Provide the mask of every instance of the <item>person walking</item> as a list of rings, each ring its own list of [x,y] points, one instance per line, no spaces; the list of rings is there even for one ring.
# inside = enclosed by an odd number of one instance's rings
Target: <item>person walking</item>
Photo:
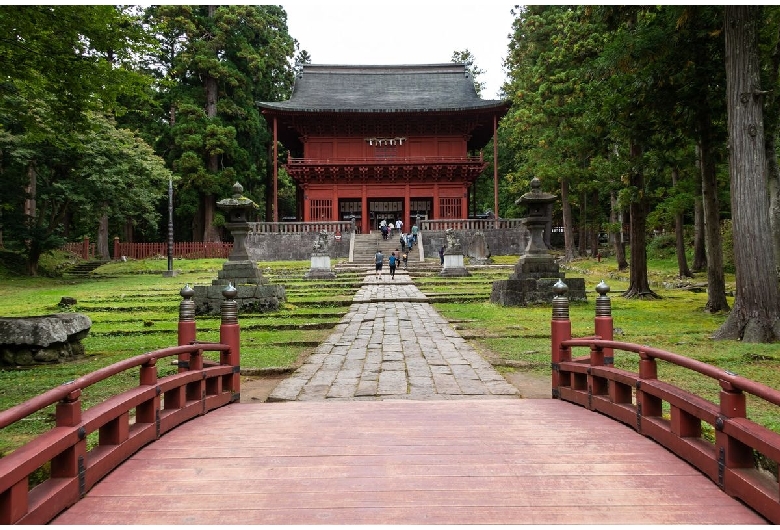
[[[403,225],[403,223],[400,218],[396,220],[395,226],[398,231],[400,235],[401,234],[403,233],[402,229]]]
[[[395,252],[391,252],[391,256],[389,258],[389,266],[391,278],[391,280],[394,280],[394,275],[395,273],[397,260]]]
[[[381,279],[382,268],[383,264],[383,255],[381,251],[382,250],[377,250],[375,257],[376,277],[377,279]]]
[[[406,242],[409,252],[411,252],[413,248],[415,242],[413,237],[411,233],[408,233],[406,237]]]
[[[400,242],[402,251],[405,252],[406,248],[406,239],[405,234],[401,233],[400,238]]]
[[[441,265],[444,265],[444,254],[445,248],[446,247],[442,246],[439,251],[439,254]]]
[[[407,270],[408,255],[405,251],[402,256],[402,261],[404,270]]]
[[[418,230],[419,230],[416,224],[415,223],[412,227],[412,231],[411,232],[415,243],[417,243]]]

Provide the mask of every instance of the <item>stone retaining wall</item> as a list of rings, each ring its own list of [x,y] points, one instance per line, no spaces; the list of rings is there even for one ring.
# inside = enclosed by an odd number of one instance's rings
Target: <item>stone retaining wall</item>
[[[254,233],[247,235],[246,242],[247,253],[250,259],[257,262],[268,261],[301,260],[310,260],[315,243],[319,236],[319,232],[313,232],[285,233]],[[328,236],[328,245],[324,252],[332,259],[349,257],[351,233],[343,233],[340,241],[335,241],[335,234],[331,232]]]
[[[492,256],[505,255],[523,255],[530,232],[523,226],[518,228],[482,230]],[[446,244],[446,233],[442,230],[426,230],[423,234],[424,251],[426,258],[437,257],[439,249]],[[473,243],[475,235],[478,230],[461,230],[455,229],[453,234],[460,239],[464,257],[476,257]]]

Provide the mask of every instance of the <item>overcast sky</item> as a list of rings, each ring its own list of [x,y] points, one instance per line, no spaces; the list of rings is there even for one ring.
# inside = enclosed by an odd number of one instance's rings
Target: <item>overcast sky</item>
[[[468,3],[421,0],[373,0],[351,1],[337,0],[314,2],[307,0],[282,0],[282,4],[288,15],[288,31],[310,55],[314,64],[378,65],[393,64],[426,64],[451,62],[453,52],[468,49],[475,59],[476,66],[485,72],[478,80],[485,83],[482,99],[499,99],[499,90],[505,79],[503,61],[507,55],[508,39],[514,17],[509,13],[515,4],[490,0],[472,1]]]

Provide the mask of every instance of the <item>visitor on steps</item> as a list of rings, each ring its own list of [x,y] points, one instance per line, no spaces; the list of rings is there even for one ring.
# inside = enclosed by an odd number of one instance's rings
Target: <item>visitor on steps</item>
[[[400,239],[401,248],[405,253],[406,242],[406,238],[404,234],[402,233],[401,232]]]
[[[392,279],[394,280],[394,276],[396,268],[396,264],[397,260],[395,252],[391,252],[391,256],[389,258],[389,266],[391,278]]]
[[[377,251],[375,255],[376,277],[377,279],[381,279],[382,268],[383,264],[383,255],[381,251],[381,250],[377,250]]]
[[[407,265],[408,255],[405,251],[402,256],[403,267],[405,271],[406,269],[407,271]]]

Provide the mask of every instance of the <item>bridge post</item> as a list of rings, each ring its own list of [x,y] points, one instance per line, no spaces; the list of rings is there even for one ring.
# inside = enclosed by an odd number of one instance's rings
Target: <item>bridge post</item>
[[[238,305],[235,299],[238,292],[231,282],[222,292],[224,298],[221,307],[220,343],[229,345],[231,349],[227,352],[221,352],[220,364],[225,365],[229,365],[233,367],[233,371],[231,375],[225,379],[226,389],[233,392],[232,402],[240,400],[240,329],[238,319]]]
[[[51,478],[70,478],[77,477],[86,470],[87,439],[85,435],[79,435],[79,441],[51,459]],[[57,404],[55,412],[56,427],[74,427],[82,422],[81,395],[81,389],[76,388]]]
[[[662,414],[662,399],[649,393],[644,392],[641,387],[641,379],[657,379],[657,364],[655,359],[646,352],[642,351],[638,353],[640,357],[639,366],[639,380],[636,385],[637,421],[636,430],[641,433],[642,431],[642,423],[641,418],[645,416],[650,417],[660,417]]]
[[[178,346],[190,344],[196,340],[195,304],[193,298],[195,291],[187,284],[181,289],[180,294],[183,299],[180,303],[179,311],[178,334]],[[190,358],[189,354],[179,354],[178,359],[178,373],[188,371]]]
[[[746,418],[746,399],[744,393],[729,382],[724,380],[720,380],[721,391],[720,396],[720,415],[716,420],[716,446],[718,453],[718,480],[719,486],[731,494],[730,490],[725,483],[725,469],[738,468],[754,468],[754,455],[751,447],[730,436],[724,432],[725,420],[729,418]]]
[[[560,362],[571,361],[571,350],[560,345],[563,341],[571,339],[571,322],[569,316],[569,300],[567,296],[568,287],[560,278],[553,287],[554,296],[552,303],[551,338],[552,370],[552,398],[556,399],[560,397],[560,387],[571,387],[571,377],[570,373],[560,374]]]
[[[596,299],[596,309],[594,322],[595,334],[603,340],[613,340],[613,320],[611,310],[611,301],[607,294],[611,288],[602,280],[595,289],[599,296]],[[603,358],[603,365],[608,366],[613,366],[614,362],[613,348],[602,348]]]
[[[136,410],[136,423],[156,423],[160,406],[160,398],[159,393],[151,399],[137,405]],[[157,360],[152,359],[140,367],[140,386],[156,386],[158,381],[158,373],[156,364]]]

